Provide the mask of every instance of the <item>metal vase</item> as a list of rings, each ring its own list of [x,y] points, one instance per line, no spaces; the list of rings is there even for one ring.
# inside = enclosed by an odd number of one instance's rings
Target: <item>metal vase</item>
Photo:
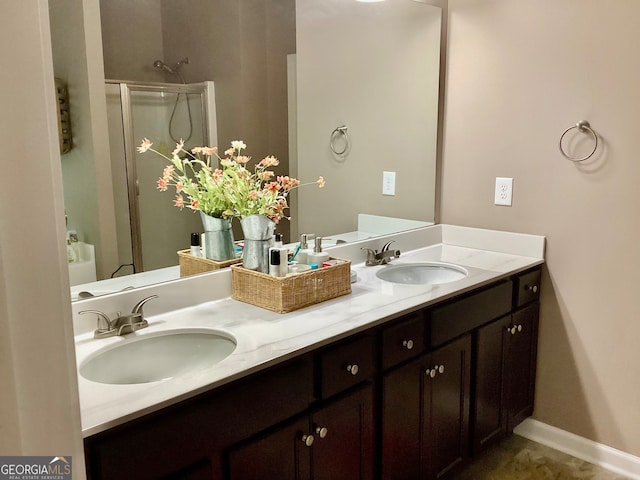
[[[275,229],[275,222],[264,215],[259,215],[250,215],[240,220],[244,236],[243,266],[248,269],[268,273],[269,269],[269,249],[273,244],[273,237]]]
[[[235,258],[235,253],[231,219],[229,218],[219,218],[210,216],[200,212],[205,234],[204,246],[206,258],[218,261],[225,261]]]

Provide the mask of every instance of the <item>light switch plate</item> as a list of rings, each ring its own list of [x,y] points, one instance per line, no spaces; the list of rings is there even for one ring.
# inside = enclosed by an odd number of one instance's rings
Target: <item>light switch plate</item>
[[[494,204],[497,205],[512,206],[513,182],[513,178],[501,177],[497,177],[495,185],[495,197]]]
[[[395,196],[395,186],[396,172],[383,171],[383,177],[382,194],[386,195]]]

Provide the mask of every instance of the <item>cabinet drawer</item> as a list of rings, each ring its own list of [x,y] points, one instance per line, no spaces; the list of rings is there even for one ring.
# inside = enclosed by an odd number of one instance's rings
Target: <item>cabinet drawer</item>
[[[345,342],[322,352],[319,356],[320,396],[324,398],[329,397],[363,381],[371,377],[374,371],[374,343],[372,334],[366,334]]]
[[[540,269],[518,276],[515,282],[516,287],[515,294],[515,306],[518,307],[538,299],[540,294],[541,270]]]
[[[431,313],[429,321],[429,343],[432,348],[443,344],[465,333],[507,313],[511,311],[513,282],[509,280],[461,299],[442,307],[434,309]]]
[[[383,369],[387,369],[412,358],[423,352],[425,340],[424,341],[425,330],[424,317],[421,312],[411,316],[397,324],[384,329],[382,333],[382,363]]]

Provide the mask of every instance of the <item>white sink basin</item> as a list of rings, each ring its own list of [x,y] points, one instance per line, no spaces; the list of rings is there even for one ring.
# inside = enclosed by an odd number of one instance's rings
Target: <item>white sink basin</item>
[[[82,377],[94,382],[109,384],[136,384],[154,382],[179,376],[186,373],[207,369],[218,363],[231,354],[236,348],[235,340],[216,331],[203,329],[184,329],[180,330],[171,330],[129,338],[120,343],[106,347],[96,352],[80,364],[79,370]]]
[[[376,276],[381,279],[392,283],[417,285],[426,284],[442,284],[460,280],[468,275],[468,271],[459,266],[451,264],[438,262],[425,262],[421,263],[412,263],[389,265],[376,272]]]

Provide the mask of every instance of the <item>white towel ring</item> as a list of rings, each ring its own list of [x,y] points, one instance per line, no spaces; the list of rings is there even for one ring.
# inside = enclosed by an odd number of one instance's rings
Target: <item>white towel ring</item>
[[[330,136],[330,148],[334,154],[340,156],[345,154],[349,148],[349,142],[350,144],[349,137],[347,131],[348,130],[346,125],[342,125],[333,130]],[[344,148],[341,150],[337,150],[335,146],[335,142],[337,137],[338,134],[344,141]]]
[[[590,126],[589,122],[585,120],[582,120],[566,129],[562,134],[560,138],[559,144],[559,148],[563,156],[569,160],[575,162],[581,162],[588,159],[596,152],[598,145],[598,136],[595,132]],[[568,132],[574,128],[581,132],[585,132],[589,133],[593,136],[594,142],[594,146],[590,153],[582,157],[573,157],[566,153],[563,147],[562,142],[565,136]]]

